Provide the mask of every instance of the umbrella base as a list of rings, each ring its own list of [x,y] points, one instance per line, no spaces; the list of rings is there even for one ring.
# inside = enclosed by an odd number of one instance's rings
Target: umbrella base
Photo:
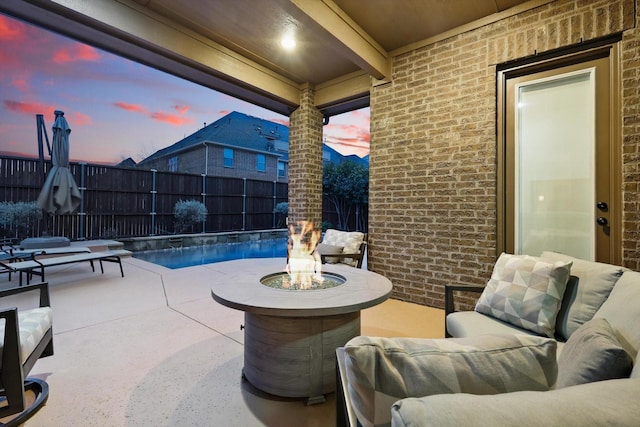
[[[70,246],[70,242],[68,238],[60,236],[52,236],[48,237],[43,237],[29,238],[25,239],[20,243],[20,247],[24,249],[41,249],[61,247],[65,247]]]

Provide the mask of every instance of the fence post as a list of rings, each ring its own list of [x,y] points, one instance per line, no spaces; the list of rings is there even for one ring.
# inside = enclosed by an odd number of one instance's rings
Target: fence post
[[[277,214],[276,214],[275,210],[277,203],[277,182],[273,180],[273,200],[272,221],[272,228],[276,229],[276,223],[277,225],[276,218]]]
[[[80,186],[79,188],[81,196],[80,201],[79,221],[78,240],[85,240],[84,230],[85,226],[85,222],[86,214],[84,204],[84,199],[86,187],[85,175],[86,173],[86,163],[82,162],[80,164],[81,169]]]
[[[247,193],[246,195],[247,185],[247,179],[242,177],[243,181],[243,197],[242,218],[242,231],[245,231],[246,225],[246,201]]]
[[[157,195],[156,186],[156,175],[157,169],[151,169],[152,175],[151,206],[151,210],[150,214],[151,218],[151,231],[150,236],[154,236],[156,234],[155,231],[156,202],[156,193]]]
[[[202,202],[206,209],[206,174],[201,174],[202,178],[202,193],[201,191]],[[202,233],[206,233],[206,224],[208,213],[205,217],[202,222]]]

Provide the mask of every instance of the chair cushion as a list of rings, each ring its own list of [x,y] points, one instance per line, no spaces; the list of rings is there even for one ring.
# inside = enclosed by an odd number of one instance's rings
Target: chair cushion
[[[317,247],[318,252],[322,255],[339,254],[343,253],[343,247],[341,246],[325,244],[326,243],[320,243]],[[326,259],[326,263],[336,263],[340,261],[340,258],[328,257]]]
[[[21,361],[23,364],[30,355],[31,355],[46,333],[52,327],[52,309],[49,307],[42,307],[29,310],[23,310],[18,312],[19,331],[20,336],[21,354]],[[0,337],[4,336],[5,323],[0,326]],[[3,347],[4,344],[0,343]]]
[[[540,258],[523,255],[512,255],[503,253],[496,262],[492,275],[476,305],[475,310],[520,327],[548,337],[554,337],[556,319],[570,273],[571,262],[560,261],[551,263]]]
[[[342,247],[345,254],[354,253],[358,253],[360,245],[364,239],[364,233],[360,232],[349,232],[332,229],[327,229],[322,240],[321,244]],[[351,265],[355,265],[355,260],[350,258],[342,258],[335,261]]]
[[[467,338],[429,339],[357,337],[349,341],[345,346],[346,358],[345,363],[349,397],[359,421],[364,426],[387,426],[391,420],[391,406],[395,401],[407,397],[416,397],[444,393],[458,393],[491,394],[521,390],[547,390],[555,383],[557,374],[556,341],[547,338],[514,334],[510,335],[487,335]]]
[[[629,354],[623,349],[615,335],[614,331],[606,319],[602,318],[595,318],[585,323],[574,332],[566,343],[558,358],[558,378],[556,386],[558,388],[598,381],[628,377],[631,371],[633,362]]]
[[[606,299],[626,268],[603,263],[584,260],[553,252],[544,251],[540,257],[552,262],[559,261],[572,262],[571,275],[566,288],[556,322],[556,333],[559,338],[566,341],[580,326],[591,319]]]

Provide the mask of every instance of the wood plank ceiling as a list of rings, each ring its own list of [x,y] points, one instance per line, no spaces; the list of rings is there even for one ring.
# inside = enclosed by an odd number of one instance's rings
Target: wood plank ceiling
[[[437,39],[524,10],[539,6],[552,0],[99,0],[3,0],[0,4],[0,12],[10,15],[195,82],[286,115],[298,106],[300,87],[311,84],[316,90],[316,104],[327,116],[368,105],[368,93],[371,82],[390,80],[390,57],[429,43]],[[295,36],[296,48],[290,51],[283,49],[280,42],[284,34]]]

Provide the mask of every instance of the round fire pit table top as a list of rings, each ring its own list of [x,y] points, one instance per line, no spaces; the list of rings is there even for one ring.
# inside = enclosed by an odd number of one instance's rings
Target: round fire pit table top
[[[341,264],[323,264],[323,272],[329,272],[343,276],[348,280],[344,284],[328,289],[296,290],[278,289],[263,285],[259,280],[266,275],[285,271],[287,258],[262,258],[260,259],[246,259],[217,263],[210,266],[214,271],[212,276],[211,291],[213,299],[223,305],[247,312],[264,315],[288,317],[307,317],[328,316],[353,312],[379,304],[389,298],[392,288],[391,281],[379,274]]]

